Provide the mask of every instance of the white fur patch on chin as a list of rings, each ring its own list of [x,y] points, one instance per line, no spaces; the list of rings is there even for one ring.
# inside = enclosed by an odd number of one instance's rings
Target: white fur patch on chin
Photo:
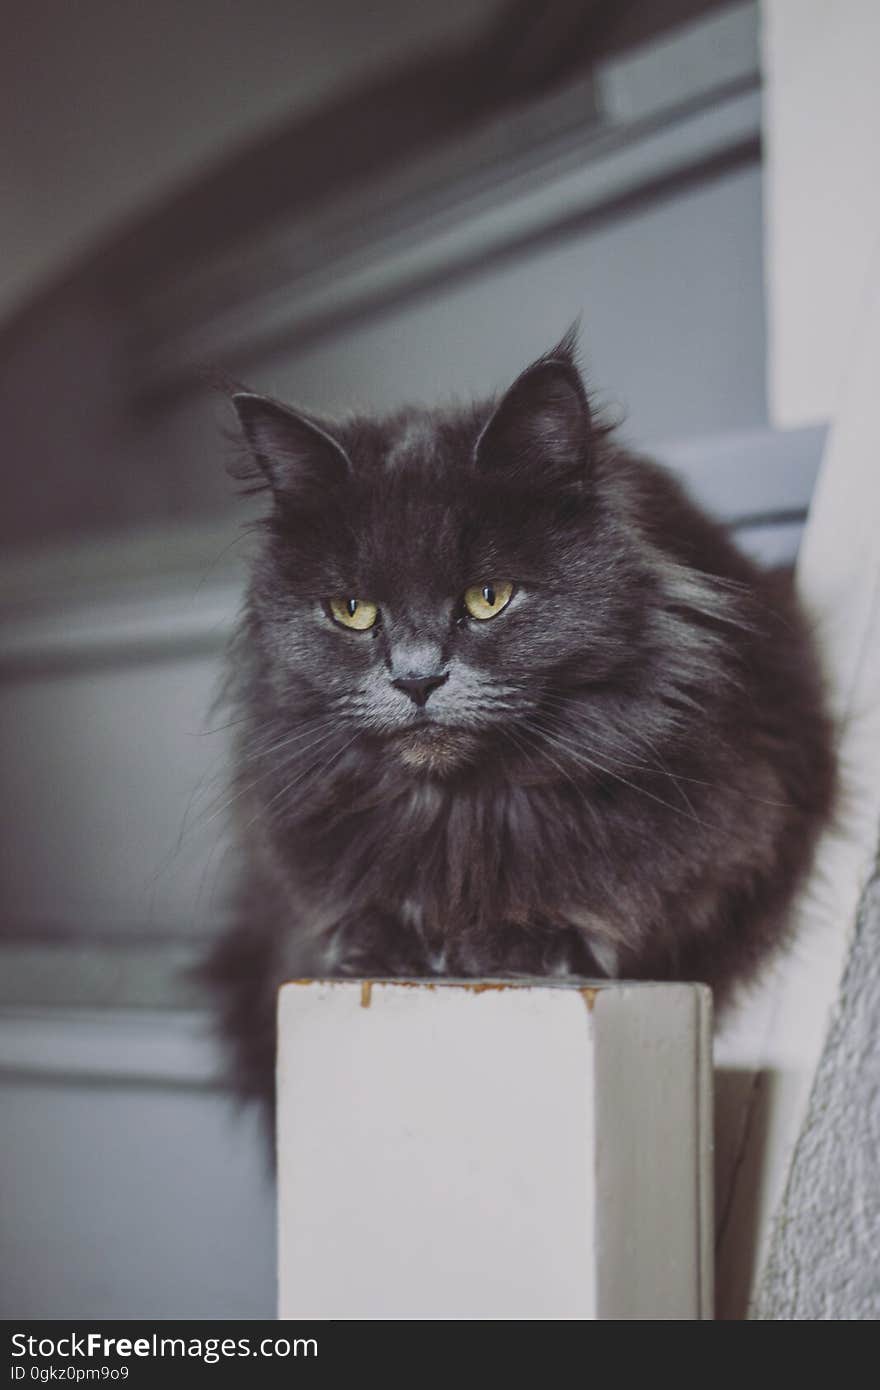
[[[448,772],[459,766],[475,752],[477,742],[472,734],[436,729],[412,731],[401,736],[398,742],[398,751],[402,760],[408,767],[440,775]]]

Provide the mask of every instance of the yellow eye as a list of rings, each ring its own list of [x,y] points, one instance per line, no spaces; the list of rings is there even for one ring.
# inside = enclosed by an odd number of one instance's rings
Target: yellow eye
[[[469,616],[479,620],[486,620],[494,617],[506,607],[512,598],[514,586],[511,582],[487,583],[481,586],[470,587],[464,594],[464,604]]]
[[[374,626],[378,617],[378,607],[369,601],[344,597],[329,599],[328,605],[333,618],[341,625],[352,630],[365,631]]]

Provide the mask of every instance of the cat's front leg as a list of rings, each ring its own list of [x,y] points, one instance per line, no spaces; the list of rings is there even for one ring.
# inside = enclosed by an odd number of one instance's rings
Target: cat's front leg
[[[449,942],[446,954],[447,966],[445,973],[466,978],[572,978],[590,979],[605,978],[609,974],[599,954],[581,931],[553,921],[521,923],[500,922],[491,926],[482,925],[461,933]]]
[[[405,909],[395,911],[389,908],[371,908],[340,921],[327,935],[325,949],[327,974],[349,978],[399,978],[418,979],[434,977],[443,973],[442,952],[419,933]]]

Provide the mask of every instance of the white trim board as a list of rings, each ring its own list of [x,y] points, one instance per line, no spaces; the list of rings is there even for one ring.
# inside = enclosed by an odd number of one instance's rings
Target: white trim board
[[[880,246],[870,292],[865,298],[860,332],[853,349],[843,404],[830,436],[803,541],[797,571],[799,591],[814,622],[824,658],[832,711],[836,719],[842,789],[837,819],[821,840],[811,878],[797,910],[795,935],[790,950],[724,1029],[717,1050],[719,1064],[751,1075],[755,1081],[740,1111],[726,1114],[726,1128],[720,1135],[722,1225],[719,1252],[719,1307],[722,1317],[745,1317],[754,1300],[833,1011],[861,897],[874,866],[880,825],[880,417],[875,400],[880,374]]]
[[[97,1084],[105,1083],[199,1086],[228,1086],[228,1077],[218,1045],[211,1035],[211,1021],[205,1012],[189,1011],[0,1008],[0,1082],[60,1079],[66,1083]]]
[[[876,175],[880,140],[880,84],[876,73],[880,43],[880,4],[867,0],[762,0],[762,65],[765,76],[764,201],[766,211],[767,311],[770,350],[767,362],[768,397],[773,420],[785,427],[833,417],[842,404],[850,346],[858,325],[880,213],[880,178]]]

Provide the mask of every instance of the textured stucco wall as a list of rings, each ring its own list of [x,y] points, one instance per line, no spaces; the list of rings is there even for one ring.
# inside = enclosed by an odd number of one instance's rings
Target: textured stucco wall
[[[806,1123],[799,1140],[753,1317],[765,1320],[875,1320],[880,1318],[880,859],[862,901],[839,1001],[813,1087]]]

